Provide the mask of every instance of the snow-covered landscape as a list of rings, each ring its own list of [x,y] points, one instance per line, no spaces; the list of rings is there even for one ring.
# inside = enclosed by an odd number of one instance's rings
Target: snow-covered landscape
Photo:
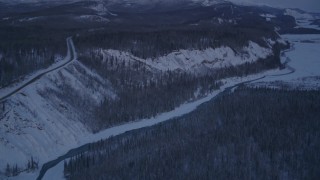
[[[1,144],[0,153],[8,156],[0,156],[1,162],[25,164],[31,156],[37,155],[36,159],[41,163],[46,161],[60,154],[57,150],[62,147],[66,148],[73,144],[75,147],[79,142],[79,138],[90,134],[88,130],[83,124],[79,122],[82,119],[81,112],[71,105],[65,102],[57,96],[45,97],[42,93],[49,90],[59,92],[65,83],[70,84],[71,87],[83,97],[85,97],[94,104],[99,103],[102,97],[106,97],[115,98],[115,94],[111,91],[104,88],[109,86],[107,82],[76,60],[77,56],[73,45],[71,46],[66,59],[46,69],[38,72],[28,77],[23,81],[19,83],[2,90],[3,97],[7,97],[1,103],[4,110],[0,123],[3,128],[1,128]],[[1,163],[3,169],[7,163]],[[87,86],[89,79],[91,86]]]
[[[286,9],[284,14],[287,15],[294,17],[296,21],[297,27],[295,28],[303,27],[305,28],[318,29],[319,31],[320,27],[317,25],[312,25],[313,20],[319,19],[319,16],[315,16],[307,13],[303,13],[299,12],[296,10],[290,9]]]
[[[109,56],[119,58],[117,59],[128,61],[133,60],[141,62],[146,64],[151,67],[161,71],[172,71],[176,70],[191,71],[195,72],[199,69],[204,68],[214,69],[218,69],[226,67],[235,66],[247,63],[252,63],[256,61],[260,58],[262,59],[267,57],[272,54],[272,50],[267,48],[262,47],[255,43],[250,41],[248,46],[243,48],[240,52],[236,52],[229,47],[221,47],[213,49],[211,48],[202,51],[196,50],[180,50],[158,58],[154,59],[151,58],[143,59],[136,57],[131,54],[125,52],[121,52],[116,50],[106,50],[102,52],[105,56]],[[271,40],[267,42],[273,42]]]
[[[281,71],[269,71],[267,72],[242,78],[237,78],[225,79],[223,87],[217,91],[207,95],[206,97],[193,102],[184,104],[176,108],[172,111],[160,114],[153,118],[149,119],[139,120],[135,122],[129,123],[104,130],[96,134],[91,134],[87,132],[80,128],[73,133],[73,137],[76,133],[78,137],[74,137],[76,139],[63,139],[67,142],[60,142],[65,146],[61,147],[57,147],[57,144],[54,144],[54,153],[46,152],[41,159],[39,157],[40,162],[46,163],[45,162],[56,158],[61,155],[62,155],[71,149],[81,146],[88,143],[96,142],[102,139],[105,139],[109,137],[114,136],[133,130],[154,125],[162,122],[170,120],[175,118],[189,113],[193,111],[200,105],[204,103],[209,101],[227,88],[235,86],[235,85],[243,82],[250,81],[266,76],[277,74],[281,74]],[[49,171],[47,175],[42,179],[63,179],[61,169],[62,171],[63,161],[56,166],[56,167]],[[25,179],[35,179],[38,175],[38,171],[32,174],[30,173],[21,174],[18,178]],[[72,137],[71,135],[59,134],[63,137]],[[75,124],[71,127],[75,130]],[[66,124],[65,127],[69,127]],[[57,153],[59,151],[62,153]]]
[[[234,3],[229,1],[205,0],[182,0],[178,2],[159,0],[148,2],[143,0],[134,2],[127,0],[122,4],[117,1],[75,1],[64,2],[31,1],[21,5],[18,1],[0,3],[0,39],[0,139],[0,179],[25,180],[37,179],[52,180],[73,179],[84,173],[89,173],[84,179],[90,179],[90,175],[96,173],[90,164],[94,164],[97,169],[103,168],[102,161],[109,153],[127,143],[127,148],[145,148],[148,154],[133,154],[128,160],[129,165],[118,156],[114,157],[113,161],[121,161],[113,166],[121,169],[121,163],[130,168],[144,168],[141,172],[134,171],[133,177],[140,179],[148,179],[145,173],[144,163],[153,158],[154,151],[159,152],[159,157],[168,157],[183,165],[183,175],[190,173],[190,178],[207,171],[208,180],[210,173],[217,173],[217,178],[229,171],[222,166],[226,162],[237,165],[232,149],[237,149],[237,143],[233,143],[232,133],[223,131],[238,131],[238,129],[228,129],[228,123],[235,119],[239,119],[239,128],[244,124],[249,129],[248,137],[241,146],[249,148],[254,157],[246,153],[236,152],[240,158],[247,159],[245,164],[252,168],[251,160],[268,171],[284,162],[286,166],[273,175],[283,179],[317,177],[317,173],[312,174],[313,166],[308,163],[308,173],[302,174],[291,173],[295,167],[289,158],[304,163],[307,154],[314,156],[313,147],[317,146],[318,134],[313,134],[313,128],[305,129],[308,135],[297,135],[297,143],[305,142],[303,152],[292,148],[281,140],[286,132],[295,137],[295,133],[278,123],[273,127],[266,127],[265,119],[258,113],[252,117],[259,122],[254,125],[246,124],[244,112],[237,112],[237,107],[250,115],[249,104],[259,103],[272,90],[276,95],[270,99],[283,99],[284,111],[293,107],[297,113],[307,112],[312,115],[294,114],[290,116],[296,123],[296,117],[309,117],[311,122],[318,117],[317,110],[318,104],[306,99],[303,107],[285,103],[290,101],[283,92],[304,93],[317,98],[320,87],[320,36],[319,13],[311,13],[299,9],[268,7],[245,2]],[[202,142],[198,139],[210,137],[208,128],[231,137],[231,144],[223,144],[223,139],[215,139],[214,151],[226,157],[213,166],[205,165],[206,169],[195,169],[194,174],[190,172],[192,159],[184,154],[177,155],[186,144],[185,140],[165,143],[166,132],[165,128],[173,126],[182,135],[186,129],[180,123],[186,119],[190,122],[197,120],[204,118],[212,127],[204,128],[200,136],[189,137],[191,144]],[[256,125],[260,128],[280,128],[272,138],[276,138],[291,150],[286,151],[279,148],[281,153],[275,154],[270,144],[261,144],[257,130],[249,130]],[[257,170],[237,168],[230,177],[235,179],[258,178]],[[227,107],[233,108],[234,113],[227,113],[223,100],[234,97],[234,93],[242,97],[250,96],[243,107],[237,106],[237,100],[225,102]],[[150,133],[155,139],[159,138],[159,147],[146,145],[150,142],[143,137],[149,130],[157,134]],[[96,176],[106,180],[118,172],[114,178],[120,178],[121,171],[110,166],[112,173],[108,176],[101,172]],[[97,149],[103,148],[102,143],[116,143],[105,149],[101,149],[101,166],[97,165]],[[214,141],[198,148],[207,154],[207,161],[211,158],[208,151]],[[155,169],[161,169],[165,172],[170,172],[159,162],[155,162]],[[285,121],[287,117],[276,110],[269,108],[276,114]],[[86,167],[78,166],[75,170],[73,164],[87,162]],[[211,114],[211,117],[198,117],[197,113]],[[165,148],[170,145],[176,148],[174,152]],[[252,92],[257,97],[254,101],[248,92]],[[32,67],[32,70],[23,71],[23,67]],[[225,171],[217,172],[215,168],[220,167]],[[199,162],[206,164],[206,159],[199,159]],[[154,175],[164,178],[163,173]],[[311,125],[317,130],[317,124]],[[63,41],[67,44],[56,44]],[[61,57],[65,51],[65,58]],[[96,143],[102,145],[97,148]],[[214,113],[209,109],[215,109]]]
[[[173,111],[162,114],[152,119],[143,120],[133,124],[129,123],[113,129],[108,129],[97,134],[91,134],[80,121],[81,117],[81,113],[76,109],[57,97],[52,97],[42,96],[41,92],[50,90],[59,91],[63,84],[61,81],[65,82],[71,86],[82,97],[86,97],[88,101],[93,101],[93,103],[99,103],[104,97],[115,98],[116,96],[110,88],[109,92],[105,88],[109,86],[107,82],[96,74],[74,59],[74,61],[42,77],[34,83],[21,90],[7,99],[5,103],[5,112],[1,122],[4,127],[7,127],[2,129],[2,140],[3,146],[1,148],[1,154],[15,154],[16,159],[4,159],[11,156],[2,157],[1,162],[15,163],[24,164],[34,153],[41,164],[62,154],[68,150],[104,138],[126,132],[126,131],[156,124],[190,112],[199,105],[213,98],[219,92],[221,92],[226,88],[241,82],[258,78],[265,74],[256,75],[244,78],[226,79],[225,84],[219,91],[209,95],[207,97],[191,103],[182,105]],[[192,52],[193,56],[187,55],[183,57],[193,59],[199,61],[191,65],[199,64],[203,61],[203,57],[213,57],[231,54],[227,51],[222,54],[218,53],[221,49],[215,50],[211,50],[216,54],[210,54],[198,52]],[[255,45],[257,49],[251,46],[248,59],[234,63],[234,65],[256,60],[250,58],[254,52],[259,57],[268,56],[269,50],[259,47]],[[96,84],[89,87],[85,85],[90,81],[94,80]],[[151,66],[161,70],[166,70],[157,64]],[[220,56],[222,63],[230,64],[232,57],[224,62]],[[177,66],[169,66],[167,67],[178,68],[185,68],[185,65]],[[51,71],[51,66],[48,70],[44,70],[44,72]],[[22,145],[21,141],[22,136],[24,139]],[[3,169],[6,164],[1,164]],[[15,90],[13,85],[11,91]],[[66,59],[71,58],[67,55]],[[21,86],[16,85],[17,89]],[[225,48],[230,50],[232,52],[231,48]],[[58,133],[55,129],[59,129]],[[198,54],[198,57],[194,56]]]
[[[76,127],[75,121],[71,121],[66,119],[61,119],[63,123],[68,122],[72,123],[74,125],[62,124],[58,127],[59,124],[47,124],[43,127],[50,137],[53,139],[61,139],[51,148],[52,152],[45,150],[38,149],[40,150],[33,149],[34,143],[30,148],[37,152],[40,164],[55,158],[65,153],[69,150],[83,145],[89,143],[94,142],[132,130],[154,125],[189,113],[196,109],[200,105],[210,100],[227,88],[243,82],[259,79],[260,80],[251,82],[254,86],[257,82],[259,86],[263,81],[266,86],[269,82],[273,88],[273,82],[280,82],[291,83],[295,86],[297,82],[304,83],[302,79],[315,76],[320,76],[318,69],[320,68],[320,63],[318,59],[319,55],[318,51],[320,36],[316,35],[286,35],[282,37],[291,42],[296,42],[292,51],[286,52],[282,58],[289,58],[292,60],[287,64],[296,70],[293,74],[280,76],[276,76],[290,71],[289,69],[268,71],[263,73],[242,78],[233,78],[224,80],[224,85],[220,90],[210,94],[204,98],[201,99],[194,102],[184,104],[170,112],[163,113],[151,119],[139,120],[137,122],[129,123],[104,130],[96,134],[91,134],[79,123]],[[63,161],[54,168],[48,171],[48,174],[45,175],[43,179],[62,179]],[[34,174],[26,173],[21,175],[18,179],[36,179],[38,172],[32,173]],[[310,79],[305,85],[312,88],[319,88],[319,81]],[[46,131],[46,129],[56,129],[56,128],[60,129],[59,136],[54,138],[51,137],[56,133]],[[28,157],[23,158],[23,154],[21,157],[17,156],[17,152],[13,152],[11,148],[8,152],[2,152],[6,154],[14,153],[18,160],[26,160]],[[301,58],[296,54],[301,54],[301,51],[305,52],[308,57],[305,61],[301,62]],[[44,144],[49,140],[39,140],[46,148],[50,144]],[[311,40],[315,43],[300,43],[305,40]],[[33,138],[41,137],[41,139],[45,136],[37,134],[36,133]],[[25,148],[28,146],[29,142],[25,141],[27,143],[21,146]],[[72,129],[64,129],[67,127],[72,127]],[[260,78],[266,76],[262,81]],[[65,132],[72,133],[67,135]],[[305,65],[301,67],[301,63]],[[306,63],[310,65],[306,67]],[[53,117],[57,117],[57,115],[53,115]],[[68,139],[61,137],[69,137]],[[37,144],[38,148],[41,145]],[[42,156],[40,152],[43,152]],[[53,113],[59,113],[55,112],[50,112]]]
[[[278,82],[280,86],[283,83],[287,83],[291,86],[299,88],[316,89],[320,88],[319,78],[320,76],[320,62],[319,58],[320,54],[318,50],[320,47],[320,35],[284,35],[283,38],[287,41],[294,43],[291,51],[285,53],[283,57],[285,59],[289,58],[292,60],[287,64],[291,67],[295,69],[295,72],[291,74],[280,76],[276,76],[290,71],[290,69],[278,70],[271,71],[243,78],[233,78],[224,80],[224,86],[218,91],[211,94],[204,98],[194,102],[182,105],[171,112],[164,113],[154,118],[135,122],[108,129],[96,134],[90,136],[83,139],[81,145],[84,144],[97,141],[107,138],[111,136],[115,136],[128,131],[149,126],[172,119],[175,117],[181,116],[189,113],[194,110],[200,105],[210,100],[229,87],[232,87],[239,83],[259,79],[258,81],[249,82],[254,86],[262,84],[268,87],[270,82],[270,87],[274,89],[273,83]],[[49,170],[43,179],[46,180],[63,179],[63,161],[56,166],[56,167]],[[308,41],[309,39],[313,43],[303,43],[303,41]],[[314,79],[310,77],[319,77]],[[261,80],[260,78],[266,76]]]
[[[319,89],[320,65],[320,58],[319,60],[320,52],[319,53],[320,45],[320,35],[282,35],[283,39],[290,42],[292,47],[290,51],[286,52],[282,58],[283,62],[287,61],[289,66],[295,70],[295,72],[291,74],[285,76],[275,77],[268,77],[263,80],[265,82],[257,83],[258,85],[262,85],[278,88],[282,86],[292,87],[294,89]]]

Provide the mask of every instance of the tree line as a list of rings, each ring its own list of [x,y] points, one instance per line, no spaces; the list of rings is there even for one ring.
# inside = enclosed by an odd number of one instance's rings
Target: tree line
[[[56,58],[66,56],[67,48],[65,39],[67,36],[65,32],[59,31],[53,33],[53,30],[43,28],[31,27],[23,27],[5,26],[0,24],[0,40],[1,38],[0,47],[0,87],[6,86],[16,81],[18,81],[25,76],[35,71],[40,69],[45,68],[53,64]]]
[[[81,34],[75,38],[75,42],[80,50],[83,51],[89,48],[116,49],[119,50],[129,52],[138,57],[143,58],[156,57],[171,53],[176,50],[185,49],[192,49],[201,50],[209,48],[209,47],[214,48],[222,46],[228,46],[236,50],[241,48],[247,44],[248,41],[253,41],[263,46],[267,46],[263,39],[264,38],[276,39],[277,37],[274,31],[256,28],[234,27],[224,26],[213,28],[192,28],[187,26],[183,28],[163,29],[157,29],[134,31],[126,31],[122,30],[118,31],[108,31],[104,30],[91,33],[90,32]]]
[[[31,172],[37,169],[38,169],[38,161],[36,160],[32,157],[28,160],[28,162],[25,168],[19,167],[17,164],[13,165],[7,164],[5,170],[5,176],[9,177],[16,176],[22,172]]]

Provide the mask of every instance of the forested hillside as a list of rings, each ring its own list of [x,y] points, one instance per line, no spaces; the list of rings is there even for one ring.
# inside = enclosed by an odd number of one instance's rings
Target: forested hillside
[[[162,56],[171,52],[182,49],[201,50],[209,48],[217,48],[223,46],[229,46],[236,52],[240,50],[243,46],[247,45],[249,41],[253,41],[264,47],[269,47],[264,40],[269,39],[275,40],[279,38],[273,30],[256,28],[242,28],[241,26],[225,25],[216,26],[212,25],[206,25],[199,27],[194,27],[185,25],[178,27],[170,27],[162,28],[154,27],[143,30],[134,28],[133,31],[122,30],[118,31],[100,31],[85,33],[75,38],[75,42],[82,53],[89,49],[101,48],[104,49],[114,49],[129,52],[136,56],[144,59],[146,58]]]
[[[243,87],[230,94],[225,94],[210,102],[203,105],[194,112],[170,122],[161,124],[151,128],[139,130],[92,144],[88,152],[74,157],[69,161],[65,161],[64,171],[66,179],[155,179],[317,179],[320,175],[318,170],[320,159],[317,151],[320,147],[319,139],[320,117],[320,93],[316,91],[294,91],[263,89],[250,89]]]
[[[80,54],[79,60],[103,77],[110,81],[117,95],[117,99],[102,99],[100,104],[94,113],[95,117],[92,121],[92,125],[98,128],[93,130],[99,130],[121,123],[152,117],[162,112],[170,111],[181,104],[190,101],[200,98],[217,89],[223,84],[219,81],[224,78],[235,77],[241,77],[267,70],[280,67],[280,49],[284,48],[284,45],[276,44],[273,49],[272,55],[264,59],[260,59],[255,62],[250,63],[246,63],[242,65],[225,67],[220,69],[216,69],[209,71],[201,75],[190,72],[182,71],[160,71],[141,62],[130,59],[122,59],[115,56],[102,54],[96,51],[92,51]]]
[[[52,30],[46,29],[42,29],[38,27],[14,27],[0,24],[0,87],[4,87],[14,82],[14,81],[18,81],[26,75],[40,69],[46,68],[57,60],[63,59],[67,52],[66,37],[68,33],[63,33]]]

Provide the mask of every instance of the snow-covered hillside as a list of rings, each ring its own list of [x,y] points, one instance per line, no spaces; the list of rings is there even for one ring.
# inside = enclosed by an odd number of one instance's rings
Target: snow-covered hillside
[[[203,50],[180,50],[161,57],[143,59],[136,57],[131,54],[127,52],[123,52],[116,50],[107,50],[103,51],[104,55],[115,57],[122,60],[134,60],[142,62],[153,68],[163,71],[172,71],[179,70],[193,72],[197,72],[201,71],[205,69],[218,69],[226,67],[235,66],[247,63],[251,63],[256,61],[259,59],[263,59],[273,54],[271,48],[260,47],[257,43],[250,41],[248,46],[243,47],[241,51],[237,52],[231,48],[224,46],[214,49],[210,48]]]
[[[7,162],[12,165],[17,163],[19,167],[25,168],[28,160],[32,156],[37,159],[42,163],[54,156],[60,154],[70,147],[75,145],[79,142],[79,138],[83,137],[91,133],[88,125],[90,120],[86,111],[90,111],[90,107],[100,103],[101,99],[108,98],[115,98],[116,96],[108,82],[93,72],[88,69],[78,61],[74,61],[66,67],[48,74],[44,76],[36,82],[30,85],[0,104],[0,154],[5,155],[0,157],[0,168],[2,172]]]
[[[299,12],[296,10],[290,9],[286,9],[285,11],[285,15],[293,16],[294,17],[299,20],[300,19],[312,19],[313,17],[313,16],[307,13],[303,13]]]
[[[316,25],[312,25],[312,22],[318,18],[320,17],[316,17],[310,14],[305,12],[301,12],[296,10],[290,9],[286,9],[284,13],[284,15],[286,15],[294,17],[296,21],[297,27],[297,28],[301,27],[306,28],[316,29],[320,30],[320,27]]]
[[[95,22],[106,23],[110,22],[110,20],[106,18],[100,16],[94,15],[82,15],[77,17],[74,17],[74,18],[79,21],[82,22]]]

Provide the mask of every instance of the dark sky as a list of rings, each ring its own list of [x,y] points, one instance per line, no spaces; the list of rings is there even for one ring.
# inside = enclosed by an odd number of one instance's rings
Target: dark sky
[[[275,7],[279,7],[283,8],[287,7],[294,8],[298,8],[309,11],[314,12],[320,12],[320,0],[229,0],[233,2],[257,3],[263,5],[269,5]]]
[[[236,3],[248,3],[264,5],[269,5],[274,7],[287,8],[297,8],[308,11],[313,12],[319,12],[320,14],[320,0],[226,0]],[[52,0],[0,0],[0,2],[4,1],[8,2],[12,1],[25,2],[50,1]],[[192,0],[195,1],[201,1],[199,0]],[[147,1],[152,1],[150,0],[144,0]],[[64,0],[59,0],[62,1],[66,1]],[[75,0],[78,1],[80,0]],[[136,0],[131,0],[134,1]],[[54,0],[56,1],[58,0]]]

